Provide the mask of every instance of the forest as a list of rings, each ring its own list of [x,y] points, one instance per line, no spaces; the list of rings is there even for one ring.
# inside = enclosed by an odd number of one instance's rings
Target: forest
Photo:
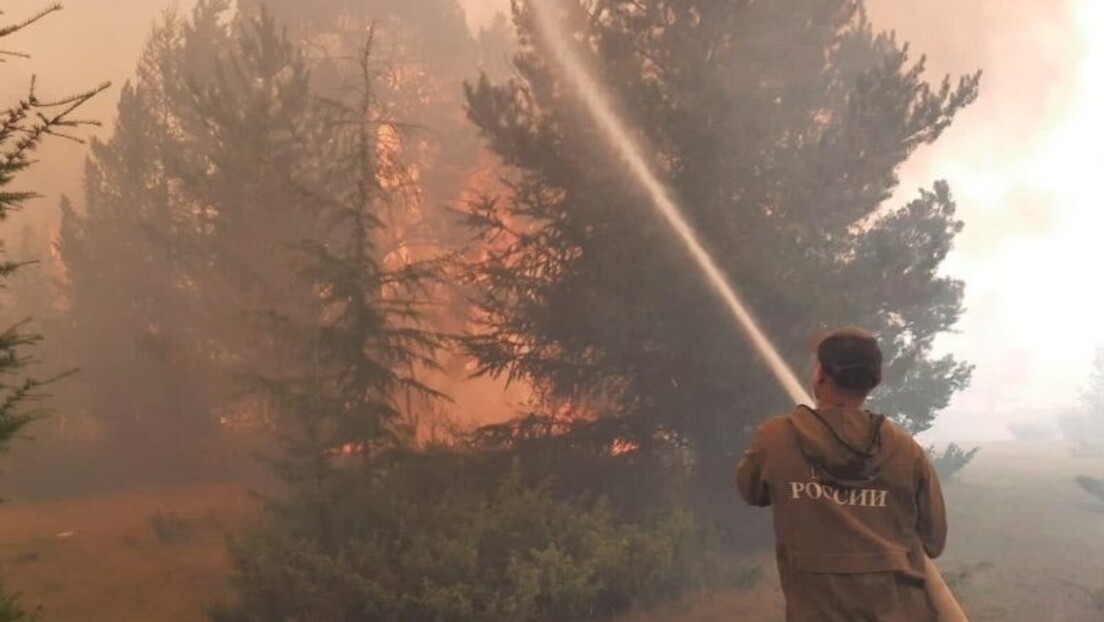
[[[457,0],[199,0],[161,13],[128,80],[58,99],[44,98],[33,85],[5,107],[0,128],[0,216],[4,237],[0,315],[0,439],[9,455],[0,482],[5,496],[51,502],[151,490],[236,490],[244,509],[210,546],[226,558],[222,587],[193,597],[200,618],[218,622],[561,622],[620,619],[701,595],[750,591],[770,580],[761,558],[772,549],[769,516],[746,506],[734,491],[733,470],[758,424],[793,405],[616,153],[552,54],[531,2],[522,0],[475,32]],[[965,224],[947,181],[900,193],[900,170],[918,150],[935,143],[983,91],[982,72],[933,77],[922,54],[870,21],[863,0],[575,0],[553,3],[556,15],[691,225],[801,380],[812,372],[811,336],[836,326],[859,325],[879,335],[886,376],[871,405],[912,435],[927,432],[971,379],[973,364],[935,346],[960,326],[966,283],[943,270]],[[18,226],[20,207],[37,207],[35,190],[20,183],[42,143],[61,141],[87,150],[79,193],[61,199],[58,223],[46,234]],[[65,10],[21,5],[3,14],[2,47],[18,50],[20,37],[45,36]],[[49,593],[30,592],[17,578],[0,603],[0,621],[51,620]],[[203,520],[147,508],[142,516],[161,545],[188,546]],[[929,452],[948,482],[981,451],[953,445]],[[1085,505],[1101,494],[1090,462],[1061,479]],[[990,561],[964,558],[947,580],[961,591]],[[113,119],[85,119],[87,101],[117,98]],[[1086,460],[1099,460],[1104,432],[1094,423],[1084,435]],[[12,51],[1,67],[35,62]],[[23,572],[2,562],[1,583]]]

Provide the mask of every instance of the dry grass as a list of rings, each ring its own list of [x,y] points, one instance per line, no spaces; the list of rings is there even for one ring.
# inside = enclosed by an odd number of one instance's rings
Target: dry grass
[[[225,551],[225,535],[248,521],[254,506],[242,488],[202,487],[185,489],[137,491],[101,497],[41,503],[11,502],[0,507],[0,575],[13,589],[24,592],[29,602],[44,604],[47,622],[204,622],[204,606],[228,594],[229,563]],[[939,563],[951,575],[961,575],[956,588],[973,622],[1087,622],[1104,620],[1104,614],[1089,596],[1104,588],[1104,505],[1083,492],[1072,480],[1077,474],[1104,476],[1104,459],[1075,459],[1059,444],[986,446],[959,479],[946,486],[952,529],[948,553]],[[769,569],[754,587],[742,592],[696,596],[650,611],[627,616],[620,622],[770,622],[782,619],[782,603],[770,556],[755,560]],[[150,519],[159,514],[186,532],[187,538],[159,538]]]
[[[95,498],[28,504],[13,502],[0,506],[0,575],[12,590],[22,592],[27,603],[42,603],[47,622],[127,622],[131,621],[198,622],[206,620],[203,609],[213,599],[227,594],[230,566],[225,550],[226,534],[242,524],[251,512],[251,503],[244,490],[221,486],[189,489],[136,491]],[[149,520],[159,512],[176,517],[191,529],[193,537],[188,543],[165,543],[156,534]]]

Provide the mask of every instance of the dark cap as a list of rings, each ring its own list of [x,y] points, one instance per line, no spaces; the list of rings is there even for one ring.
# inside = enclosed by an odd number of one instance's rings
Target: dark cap
[[[822,369],[840,388],[860,392],[869,392],[881,383],[883,356],[874,335],[866,331],[855,328],[846,328],[829,333],[822,338],[817,346],[817,356]]]

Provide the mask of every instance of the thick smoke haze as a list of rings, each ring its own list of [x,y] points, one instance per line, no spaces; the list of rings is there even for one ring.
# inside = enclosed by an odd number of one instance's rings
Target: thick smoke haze
[[[1102,260],[1091,237],[1100,227],[1099,213],[1088,205],[1091,162],[1099,162],[1100,124],[1092,110],[1100,110],[1100,35],[1103,25],[1100,3],[1090,0],[1037,3],[1016,0],[1011,2],[870,3],[872,19],[893,29],[928,56],[933,74],[959,74],[979,68],[985,71],[980,98],[937,145],[917,155],[904,173],[898,200],[906,200],[917,188],[942,177],[950,181],[967,227],[945,271],[967,281],[965,316],[958,335],[948,337],[943,345],[978,365],[972,387],[957,398],[951,413],[934,432],[953,436],[1005,436],[1007,422],[1031,417],[1052,418],[1076,406],[1095,348],[1104,338],[1091,310],[1100,307],[1100,295],[1083,284],[1078,274]]]
[[[1065,409],[1076,408],[1096,344],[1104,343],[1104,332],[1092,318],[1104,299],[1076,277],[1082,269],[1102,262],[1091,238],[1103,223],[1089,205],[1092,162],[1100,162],[1101,125],[1092,110],[1100,110],[1104,21],[1104,10],[1096,0],[999,0],[912,2],[872,0],[867,3],[870,18],[879,28],[896,31],[899,39],[910,42],[914,55],[925,54],[931,80],[983,70],[981,99],[959,117],[947,135],[934,146],[918,153],[904,171],[895,206],[938,179],[949,180],[967,226],[945,270],[967,283],[967,312],[958,334],[944,339],[943,346],[977,365],[972,387],[957,397],[948,416],[929,434],[934,437],[987,439],[1007,437],[1006,425],[1025,417],[1052,418]],[[469,2],[474,25],[509,6],[506,0]]]
[[[1031,1],[1027,0],[942,0],[922,3],[870,0],[870,18],[928,56],[930,77],[984,70],[981,100],[963,114],[941,142],[917,154],[903,174],[896,205],[939,178],[948,178],[959,201],[959,214],[968,226],[945,270],[966,281],[968,311],[957,335],[946,338],[941,345],[977,365],[973,386],[958,397],[934,435],[1003,437],[1006,423],[1031,413],[1075,406],[1096,345],[1104,342],[1104,327],[1096,320],[1104,295],[1080,279],[1104,259],[1095,238],[1104,217],[1093,206],[1094,167],[1100,162],[1101,124],[1095,112],[1104,104],[1100,78],[1104,65],[1104,10],[1096,0]],[[115,0],[106,11],[102,2],[76,1],[41,27],[10,42],[34,58],[14,61],[0,93],[9,98],[24,93],[32,70],[44,77],[39,86],[42,96],[61,95],[111,79],[116,87],[89,107],[86,114],[110,124],[119,87],[132,75],[137,56],[155,20],[172,3],[160,0]],[[55,223],[57,198],[62,194],[79,195],[83,148],[55,141],[41,154],[46,163],[22,178],[24,186],[43,190],[44,197],[18,218],[34,224],[43,238]],[[472,28],[476,30],[510,7],[507,0],[464,0]],[[186,11],[190,2],[175,3]]]

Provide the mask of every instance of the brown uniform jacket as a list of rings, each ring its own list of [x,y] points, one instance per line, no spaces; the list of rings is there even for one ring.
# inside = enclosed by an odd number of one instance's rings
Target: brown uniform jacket
[[[924,586],[924,552],[935,559],[943,550],[946,538],[945,508],[938,479],[921,446],[890,421],[863,411],[815,411],[801,406],[789,415],[772,418],[760,427],[737,469],[737,485],[744,499],[755,506],[773,506],[777,564],[787,605],[787,622],[932,621],[937,619]]]

